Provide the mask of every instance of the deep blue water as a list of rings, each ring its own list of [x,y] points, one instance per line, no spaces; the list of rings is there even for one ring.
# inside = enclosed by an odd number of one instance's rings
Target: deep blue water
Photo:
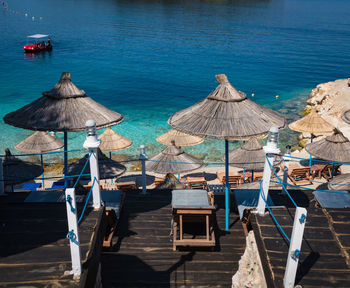
[[[0,117],[40,97],[42,92],[51,89],[58,80],[62,71],[71,72],[73,82],[95,100],[124,115],[125,121],[113,129],[134,141],[134,147],[124,152],[135,152],[140,144],[156,145],[155,138],[170,129],[165,122],[173,113],[191,105],[205,97],[217,86],[214,74],[225,73],[234,86],[250,95],[255,94],[255,101],[284,113],[289,120],[298,116],[311,89],[320,83],[349,77],[350,67],[350,2],[346,0],[300,0],[180,1],[60,0],[8,0],[8,10],[0,9],[0,98],[1,104]],[[24,55],[22,49],[27,36],[35,33],[46,33],[52,36],[54,48],[51,54],[46,54],[31,58]],[[0,151],[7,147],[12,147],[32,132],[8,126],[1,119]],[[199,153],[209,148],[214,155],[224,145],[210,139],[206,143],[188,150]],[[80,148],[84,139],[81,133],[70,133],[70,148]],[[296,142],[295,134],[288,140],[285,132],[284,142]],[[154,151],[160,151],[160,146],[156,146]]]

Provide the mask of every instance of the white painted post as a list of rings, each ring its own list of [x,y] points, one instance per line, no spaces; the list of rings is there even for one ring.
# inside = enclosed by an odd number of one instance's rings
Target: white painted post
[[[284,155],[283,159],[284,163],[284,170],[283,179],[283,183],[287,183],[288,179],[288,173],[290,161],[290,157],[285,157]],[[291,156],[291,146],[289,145],[286,146],[286,151],[285,155],[287,156]],[[282,194],[286,194],[286,193],[283,188],[282,190]]]
[[[67,215],[68,223],[68,231],[67,237],[70,241],[70,248],[72,264],[72,274],[76,276],[80,275],[82,271],[81,259],[81,255],[79,243],[79,238],[77,218],[77,213],[75,195],[75,188],[67,188],[65,191]]]
[[[142,192],[141,194],[145,195],[147,193],[146,186],[146,167],[145,162],[147,159],[147,157],[145,147],[146,146],[142,145],[140,147],[140,153],[139,160],[141,160],[142,172]]]
[[[92,188],[93,205],[94,209],[99,209],[101,206],[101,200],[100,187],[99,180],[100,180],[99,176],[98,157],[97,150],[100,145],[101,140],[97,138],[96,129],[96,124],[94,120],[88,120],[85,125],[86,125],[86,140],[83,145],[83,147],[89,150],[89,156],[91,152],[92,153],[90,157],[89,163],[90,167],[91,183],[94,184]]]
[[[4,196],[5,194],[4,182],[3,171],[3,159],[4,158],[0,157],[0,196]]]
[[[280,151],[277,145],[278,145],[278,128],[276,127],[271,127],[269,133],[267,145],[263,147],[267,157],[267,159],[265,159],[265,163],[264,167],[262,185],[262,190],[260,194],[259,192],[259,199],[257,209],[257,211],[262,217],[265,213],[265,209],[266,205],[264,199],[267,201],[271,175],[271,170],[269,162],[273,165],[275,154],[279,154],[281,152]]]
[[[295,283],[295,279],[298,266],[299,257],[301,249],[302,242],[305,225],[306,221],[307,211],[306,209],[301,207],[297,207],[295,214],[292,234],[289,249],[287,261],[286,268],[283,281],[285,288],[293,288]]]

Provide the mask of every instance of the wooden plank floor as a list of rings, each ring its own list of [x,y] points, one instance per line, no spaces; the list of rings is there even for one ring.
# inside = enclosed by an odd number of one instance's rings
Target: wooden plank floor
[[[215,200],[219,207],[217,213],[217,245],[214,250],[203,248],[181,248],[173,252],[169,235],[171,222],[171,196],[170,191],[149,190],[147,196],[142,196],[137,192],[127,192],[126,200],[118,228],[118,232],[114,239],[116,243],[113,250],[102,254],[102,279],[103,287],[227,287],[231,287],[232,276],[238,268],[238,262],[245,249],[245,238],[243,229],[237,215],[231,214],[231,226],[228,232],[224,231],[224,209],[222,209],[223,200],[220,195]]]
[[[0,205],[0,287],[79,287],[80,282],[73,280],[72,275],[64,275],[64,271],[71,271],[71,261],[69,241],[66,237],[68,229],[67,224],[66,207],[66,203],[17,203],[20,197],[10,195],[2,197]],[[99,221],[102,216],[103,210],[97,211],[87,208],[84,219],[79,227],[81,253],[83,261],[83,266],[86,266],[87,258],[91,250],[91,246],[94,232],[99,225]],[[83,206],[78,206],[79,213]]]
[[[350,209],[323,209],[315,206],[316,202],[311,192],[301,191],[293,191],[292,196],[299,206],[307,207],[307,218],[299,262],[299,266],[295,282],[303,287],[350,287],[349,245],[350,227]],[[270,278],[270,287],[283,287],[283,280],[286,262],[288,255],[289,243],[279,232],[275,223],[270,215],[266,215],[263,217],[256,215],[251,215],[252,225],[259,249],[261,258],[264,265],[266,278]],[[288,236],[291,236],[295,212],[295,208],[287,205],[287,201],[285,201],[286,208],[272,209],[274,215]],[[274,200],[276,206],[278,202]],[[302,197],[303,201],[299,201]],[[308,198],[308,202],[304,200]]]

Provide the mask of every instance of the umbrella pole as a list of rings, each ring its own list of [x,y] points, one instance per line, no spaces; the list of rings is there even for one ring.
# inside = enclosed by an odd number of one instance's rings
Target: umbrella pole
[[[68,151],[67,136],[67,131],[64,131],[64,177],[64,185],[66,189],[68,186],[68,178],[66,178],[66,177],[68,173],[68,154],[67,149]]]
[[[312,155],[310,154],[309,166],[312,166]],[[313,143],[313,138],[314,136],[311,132],[311,143]]]
[[[42,187],[45,188],[44,177],[44,165],[43,160],[43,156],[41,153],[41,165],[43,170],[42,177]]]
[[[225,220],[225,230],[228,231],[229,229],[229,186],[229,144],[227,139],[225,139]]]
[[[112,155],[111,150],[109,153],[110,158],[111,160]]]

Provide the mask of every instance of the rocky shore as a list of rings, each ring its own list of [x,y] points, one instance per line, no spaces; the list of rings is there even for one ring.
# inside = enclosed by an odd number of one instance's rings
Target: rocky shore
[[[305,108],[305,113],[309,113],[310,109],[316,108],[316,110],[322,117],[325,120],[341,131],[346,137],[350,139],[350,125],[344,122],[341,118],[344,112],[350,109],[350,88],[348,85],[348,79],[340,79],[337,80],[317,85],[311,92],[310,97],[311,98],[307,100],[307,104]],[[310,133],[302,133],[299,137],[299,148],[303,148],[310,140]]]

